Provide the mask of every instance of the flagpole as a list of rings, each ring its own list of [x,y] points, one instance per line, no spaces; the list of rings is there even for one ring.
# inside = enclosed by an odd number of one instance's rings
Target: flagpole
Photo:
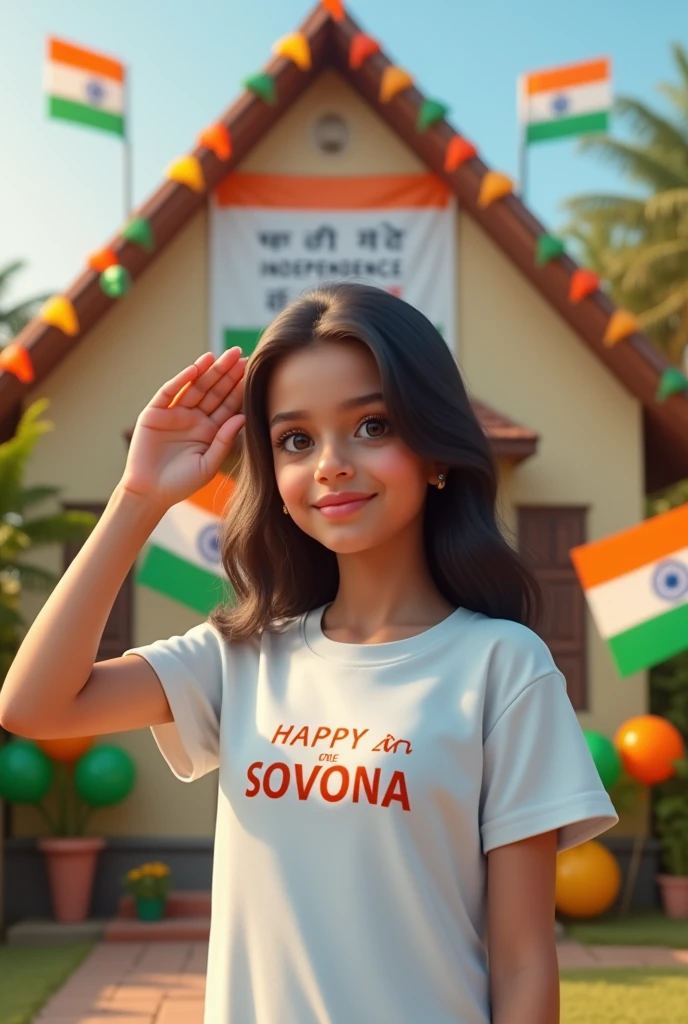
[[[526,203],[527,173],[527,152],[528,148],[527,137],[527,107],[525,93],[525,83],[524,76],[519,76],[517,86],[517,99],[519,130],[518,172],[519,186],[519,196],[522,202]]]
[[[125,72],[123,78],[123,110],[124,116],[123,149],[123,197],[125,222],[130,219],[132,208],[132,166],[130,138],[129,83],[130,67],[125,65]]]

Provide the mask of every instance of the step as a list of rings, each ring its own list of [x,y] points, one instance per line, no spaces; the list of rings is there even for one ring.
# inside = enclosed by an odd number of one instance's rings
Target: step
[[[210,916],[184,916],[182,917],[166,917],[159,921],[147,922],[132,918],[119,917],[109,920],[102,935],[102,941],[108,942],[189,941],[208,941],[210,932]]]
[[[210,917],[211,897],[210,891],[202,890],[171,890],[168,896],[165,911],[165,918],[204,917]],[[129,894],[123,894],[118,901],[117,919],[123,918],[136,919],[136,910],[133,896]]]
[[[82,922],[66,923],[50,919],[28,918],[6,927],[6,944],[17,946],[48,946],[77,943],[88,940],[103,941],[103,935],[110,920],[106,918],[90,918]]]

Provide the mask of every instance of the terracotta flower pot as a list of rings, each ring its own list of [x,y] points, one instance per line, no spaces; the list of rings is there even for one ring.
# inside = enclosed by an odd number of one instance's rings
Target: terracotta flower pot
[[[97,854],[106,846],[105,839],[94,837],[42,837],[37,840],[37,846],[45,854],[54,918],[59,922],[77,922],[85,920],[88,916],[95,873]]]
[[[664,911],[669,918],[688,919],[688,876],[675,876],[658,874],[657,878],[660,886]]]

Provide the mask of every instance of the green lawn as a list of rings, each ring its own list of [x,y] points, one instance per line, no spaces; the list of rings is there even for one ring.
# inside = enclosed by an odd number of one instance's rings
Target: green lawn
[[[648,945],[665,946],[678,949],[688,949],[688,919],[669,919],[659,912],[633,913],[622,919],[617,915],[601,917],[593,920],[573,922],[562,918],[567,937],[586,944],[597,945]]]
[[[0,943],[0,1024],[28,1024],[40,1008],[76,968],[93,948],[94,941],[86,941],[69,945],[39,946],[10,946]]]
[[[633,968],[623,969],[566,970],[561,972],[561,1024],[685,1024],[688,1016],[688,970],[671,968]]]

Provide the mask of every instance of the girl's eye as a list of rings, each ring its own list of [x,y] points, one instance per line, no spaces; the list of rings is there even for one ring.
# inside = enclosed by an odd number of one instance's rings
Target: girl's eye
[[[303,431],[295,429],[286,431],[276,439],[275,446],[288,452],[293,453],[301,452],[306,450],[306,446],[299,447],[298,443],[296,439],[303,438],[308,439],[309,435]],[[365,427],[370,423],[376,425],[383,424],[388,428],[388,423],[385,417],[377,415],[371,415],[363,420],[358,429]],[[385,437],[388,430],[382,433],[368,433],[365,439],[371,441],[381,439]],[[286,443],[292,436],[295,440],[295,448],[287,447]]]

